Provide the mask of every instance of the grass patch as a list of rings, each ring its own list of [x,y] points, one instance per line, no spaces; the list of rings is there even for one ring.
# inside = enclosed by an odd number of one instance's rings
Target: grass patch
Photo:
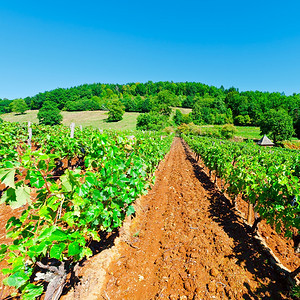
[[[76,124],[76,126],[82,125],[84,127],[91,126],[97,128],[103,129],[122,130],[135,130],[137,118],[140,113],[132,112],[125,112],[121,121],[117,122],[106,122],[107,116],[108,111],[79,111],[75,112],[61,111],[63,118],[62,124],[69,126],[72,122]],[[39,110],[29,110],[22,114],[18,114],[12,113],[2,114],[1,117],[4,121],[24,123],[29,121],[33,123],[38,123],[37,114]],[[172,108],[173,115],[176,109],[180,109],[182,113],[186,114],[192,111],[192,109],[184,108]]]
[[[73,121],[77,126],[81,125],[84,127],[90,126],[102,129],[123,130],[136,130],[136,120],[139,114],[140,113],[126,112],[124,115],[122,120],[118,122],[106,122],[107,117],[107,111],[85,111],[73,112],[61,111],[63,118],[62,124],[69,126]],[[2,114],[1,117],[4,121],[13,122],[17,122],[21,123],[29,121],[33,123],[38,123],[37,114],[39,110],[30,110],[25,112],[25,114],[19,115],[21,114],[16,115],[15,113]]]
[[[246,139],[246,138],[251,139],[259,139],[263,136],[260,135],[260,128],[258,127],[250,127],[242,126],[235,126],[236,130],[237,128],[237,134],[236,132],[235,136],[240,137]],[[207,128],[212,127],[218,129],[222,128],[225,125],[202,125],[201,128]]]
[[[260,128],[258,127],[254,127],[240,126],[236,126],[237,131],[236,136],[243,137],[241,138],[257,139],[261,139],[262,135],[260,133]]]

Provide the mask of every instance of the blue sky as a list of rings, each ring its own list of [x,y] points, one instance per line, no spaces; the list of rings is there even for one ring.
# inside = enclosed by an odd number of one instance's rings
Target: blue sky
[[[204,1],[200,0],[172,1],[167,0],[139,1],[55,1],[10,0],[0,2],[0,98],[14,99],[20,97],[32,96],[37,93],[61,87],[69,87],[86,83],[118,83],[156,81],[196,81],[211,85],[229,87],[233,86],[243,90],[277,91],[289,94],[300,93],[300,1],[232,1]]]

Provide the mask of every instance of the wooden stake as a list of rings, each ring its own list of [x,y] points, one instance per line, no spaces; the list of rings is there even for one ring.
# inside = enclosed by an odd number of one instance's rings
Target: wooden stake
[[[248,206],[248,215],[247,220],[248,224],[251,224],[253,211],[253,206],[249,201]]]
[[[70,134],[70,138],[74,138],[75,124],[76,123],[71,123],[70,127],[71,131]]]
[[[31,148],[32,133],[31,123],[29,120],[28,125],[28,144]]]

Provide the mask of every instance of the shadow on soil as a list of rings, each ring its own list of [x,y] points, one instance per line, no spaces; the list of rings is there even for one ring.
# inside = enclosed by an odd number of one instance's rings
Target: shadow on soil
[[[115,243],[115,239],[119,236],[119,231],[120,230],[116,229],[109,233],[107,232],[101,232],[99,233],[100,237],[100,241],[92,241],[89,246],[93,253],[93,255],[97,255],[98,254],[104,250],[113,247]],[[70,277],[65,286],[62,295],[66,295],[71,289],[79,283],[80,283],[80,278],[76,277],[76,272],[74,269],[70,270]],[[79,264],[79,268],[83,265],[86,260],[87,259],[83,259]]]
[[[203,168],[198,165],[197,161],[193,158],[192,153],[188,147],[183,141],[183,146],[188,159],[191,163],[194,169],[195,176],[209,193],[210,197],[210,210],[211,218],[222,227],[229,237],[233,238],[235,246],[233,250],[235,254],[228,258],[235,258],[237,261],[237,265],[243,263],[245,269],[252,273],[256,281],[260,282],[260,287],[255,290],[251,290],[249,284],[245,282],[244,285],[247,289],[248,293],[243,295],[244,299],[285,299],[290,298],[288,295],[287,287],[284,283],[283,274],[280,274],[273,268],[268,259],[268,256],[265,252],[265,248],[257,240],[253,238],[250,231],[250,227],[243,223],[241,219],[233,208],[228,198],[225,197],[220,191],[216,189],[213,183],[204,171]]]

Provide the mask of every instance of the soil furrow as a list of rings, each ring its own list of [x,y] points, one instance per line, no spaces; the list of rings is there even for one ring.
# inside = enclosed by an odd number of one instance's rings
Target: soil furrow
[[[120,237],[116,239],[116,245],[110,250],[112,254],[105,257],[106,261],[105,270],[98,273],[100,268],[96,258],[92,258],[81,271],[84,281],[80,287],[66,297],[72,299],[175,299],[288,299],[280,291],[284,290],[279,276],[270,265],[267,257],[259,251],[258,247],[252,239],[240,217],[228,206],[227,200],[213,185],[201,168],[197,165],[180,139],[176,137],[169,153],[159,167],[155,185],[147,195],[141,198],[137,205],[137,215],[134,220],[125,222]],[[97,272],[101,278],[96,281]]]

